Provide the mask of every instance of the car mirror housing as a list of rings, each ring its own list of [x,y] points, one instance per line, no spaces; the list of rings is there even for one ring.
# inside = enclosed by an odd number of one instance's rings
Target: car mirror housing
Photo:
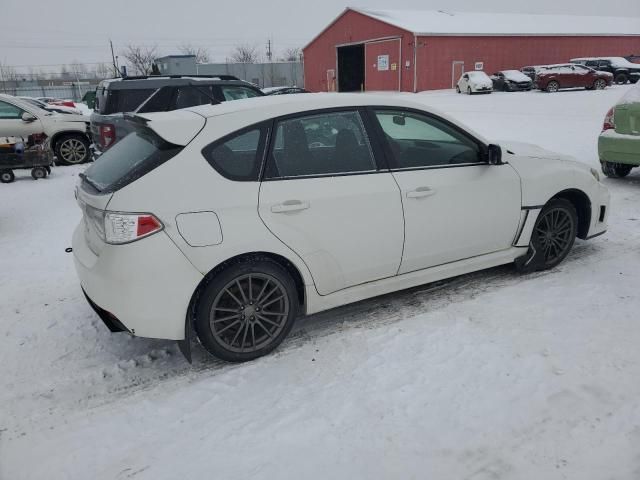
[[[495,144],[489,144],[487,152],[487,160],[490,165],[503,165],[502,156],[502,150],[500,146]]]
[[[36,117],[30,113],[26,112],[24,112],[21,117],[22,121],[30,123],[36,120]]]

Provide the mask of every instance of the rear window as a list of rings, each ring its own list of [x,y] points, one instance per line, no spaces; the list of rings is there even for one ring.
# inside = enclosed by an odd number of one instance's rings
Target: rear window
[[[167,142],[146,126],[136,126],[134,131],[130,133],[109,149],[84,172],[83,180],[91,187],[101,193],[111,193],[120,189],[148,173],[179,153],[183,147]]]
[[[106,101],[103,100],[100,113],[105,115],[115,113],[135,111],[150,95],[157,90],[153,88],[147,89],[127,89],[105,90],[106,97]]]

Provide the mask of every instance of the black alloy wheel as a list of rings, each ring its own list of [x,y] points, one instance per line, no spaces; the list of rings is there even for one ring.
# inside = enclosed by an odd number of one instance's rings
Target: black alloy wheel
[[[295,284],[286,269],[269,258],[247,260],[237,264],[216,275],[204,291],[196,312],[195,326],[199,337],[204,347],[215,356],[224,360],[236,362],[251,360],[268,353],[278,346],[290,331],[297,315],[298,301]]]
[[[555,199],[548,203],[541,212],[536,222],[532,236],[532,244],[536,250],[536,257],[538,269],[547,269],[558,265],[568,254],[574,244],[577,231],[577,215],[575,209],[571,203],[564,199]]]

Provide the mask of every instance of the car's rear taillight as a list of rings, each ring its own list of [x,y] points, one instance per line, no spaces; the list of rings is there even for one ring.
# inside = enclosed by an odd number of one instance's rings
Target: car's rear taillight
[[[105,242],[112,244],[120,244],[129,243],[151,235],[163,229],[163,224],[154,215],[146,213],[143,214],[114,212],[105,212],[104,219]]]
[[[614,112],[614,108],[611,108],[607,113],[604,120],[602,131],[610,130],[611,129],[615,129]]]
[[[103,148],[109,147],[115,140],[115,129],[114,125],[110,124],[104,124],[99,126],[100,139],[100,143]]]

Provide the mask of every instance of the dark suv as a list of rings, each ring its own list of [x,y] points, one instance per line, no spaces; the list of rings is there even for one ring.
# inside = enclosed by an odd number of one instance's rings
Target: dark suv
[[[579,58],[571,59],[570,62],[576,64],[581,64],[599,71],[604,71],[613,74],[615,84],[623,84],[630,82],[635,84],[640,78],[640,64],[632,63],[624,57],[589,57],[587,58]]]
[[[226,101],[265,95],[254,85],[229,75],[219,75],[217,76],[150,76],[132,77],[104,80],[97,86],[94,110],[90,117],[91,122],[90,129],[96,156],[100,154],[123,138],[133,129],[124,113],[130,112],[145,113],[170,111],[205,104],[216,104]]]

